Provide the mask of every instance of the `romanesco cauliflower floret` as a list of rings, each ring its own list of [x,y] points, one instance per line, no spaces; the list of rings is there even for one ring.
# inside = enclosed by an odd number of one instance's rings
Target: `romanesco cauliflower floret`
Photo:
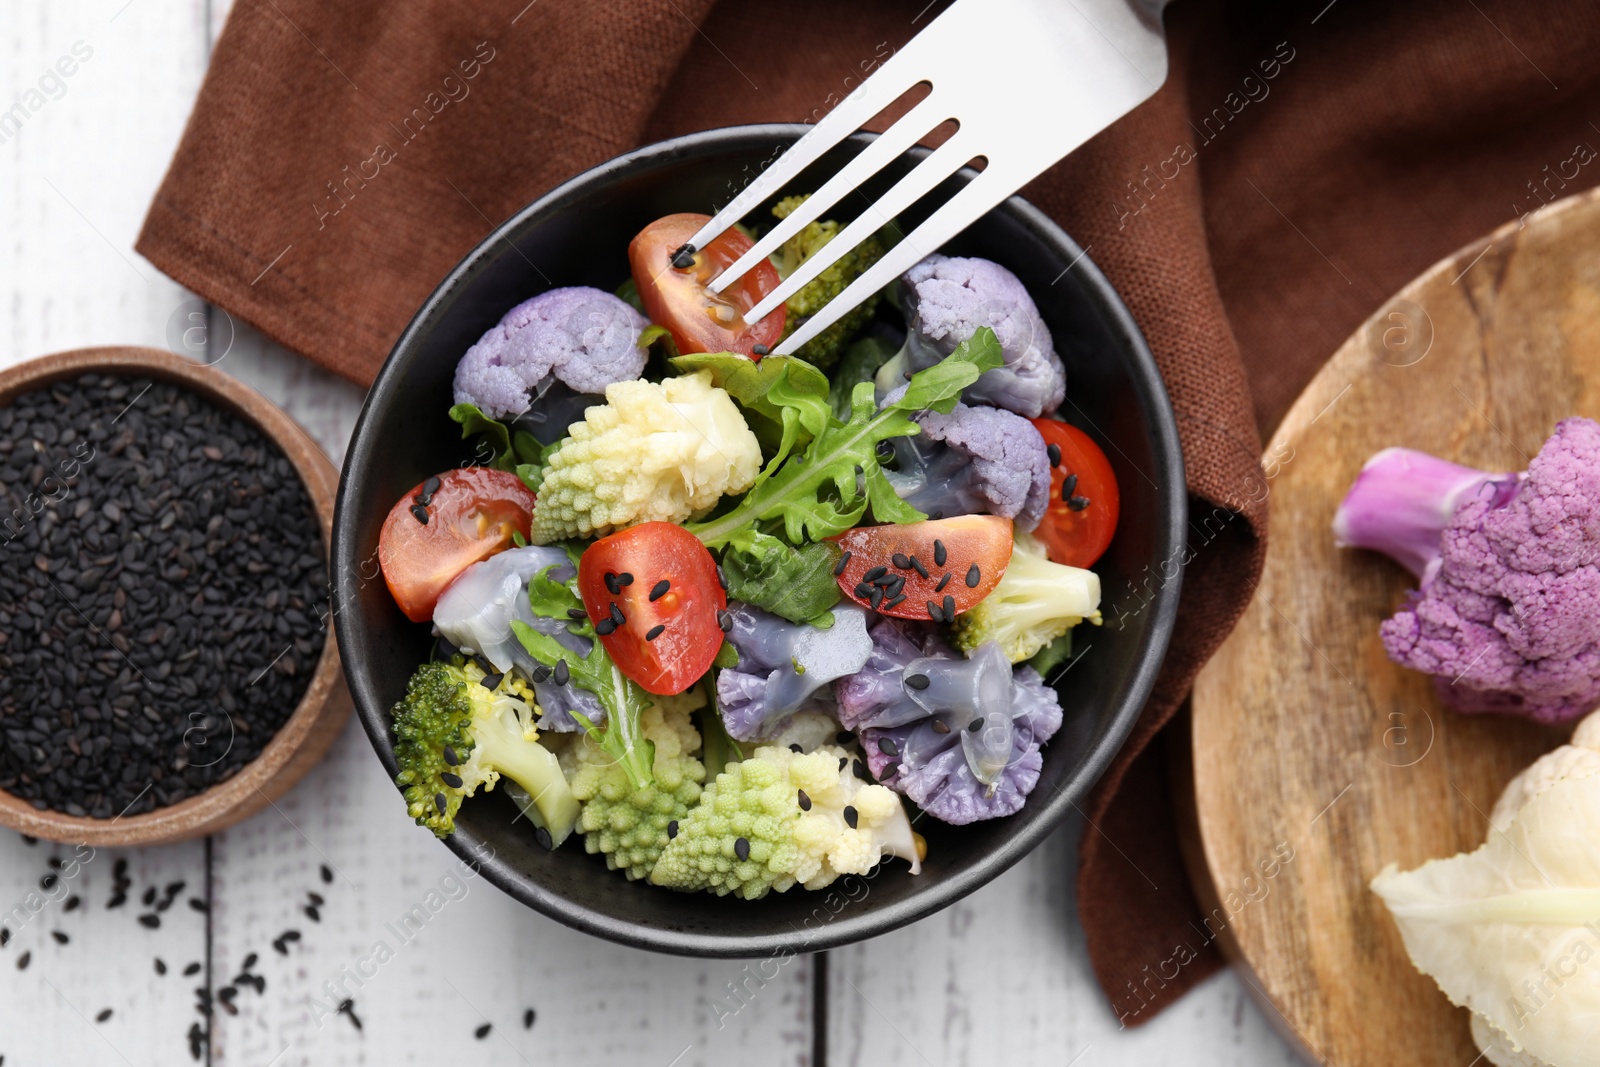
[[[631,880],[646,877],[669,840],[669,825],[683,818],[699,799],[705,771],[701,762],[693,756],[702,743],[690,714],[705,703],[704,693],[696,686],[677,696],[651,696],[654,703],[640,714],[640,729],[644,737],[654,744],[654,782],[642,789],[633,789],[623,768],[586,735],[577,735],[572,746],[572,791],[582,805],[576,828],[585,835],[586,851],[605,855],[609,868],[624,870]]]
[[[704,889],[754,900],[773,890],[781,892],[799,883],[812,890],[826,886],[841,874],[866,874],[887,855],[909,859],[914,874],[920,871],[921,849],[897,796],[882,785],[865,783],[850,770],[850,753],[830,744],[804,755],[776,746],[759,747],[752,757],[731,766],[705,789],[699,804],[684,819],[649,876],[654,884],[687,891]]]
[[[712,385],[709,370],[654,383],[638,379],[607,386],[605,404],[588,408],[584,421],[570,425],[570,434],[547,459],[532,523],[532,541],[542,544],[561,539],[603,536],[619,528],[649,521],[683,522],[713,506],[723,495],[741,493],[751,487],[762,464],[761,447],[726,391]]]

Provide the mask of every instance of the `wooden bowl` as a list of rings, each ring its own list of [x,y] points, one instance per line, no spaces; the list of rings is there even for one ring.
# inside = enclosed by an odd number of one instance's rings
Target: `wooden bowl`
[[[337,643],[331,630],[310,682],[296,710],[256,758],[225,781],[179,803],[139,815],[109,819],[75,817],[58,811],[37,809],[30,803],[0,791],[0,824],[27,835],[66,843],[108,847],[165,844],[211,834],[248,818],[291,789],[325,754],[349,717],[353,704],[344,682]],[[0,372],[0,408],[9,404],[14,397],[87,372],[147,377],[178,384],[254,425],[280,448],[297,470],[316,508],[325,552],[329,543],[338,475],[330,461],[297,424],[255,390],[224,373],[160,350],[135,347],[103,347],[55,353]]]

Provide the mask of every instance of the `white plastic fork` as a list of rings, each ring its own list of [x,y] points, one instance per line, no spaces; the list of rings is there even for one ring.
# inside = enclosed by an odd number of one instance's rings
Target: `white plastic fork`
[[[1161,17],[1167,0],[957,0],[768,167],[690,239],[689,249],[700,249],[775,194],[804,169],[913,87],[927,82],[932,89],[911,110],[852,159],[709,285],[719,294],[801,229],[945,122],[954,119],[957,130],[745,315],[747,322],[761,320],[838,259],[976,157],[985,157],[984,169],[773,351],[787,356],[1088,139],[1155,93],[1167,76],[1167,55]]]

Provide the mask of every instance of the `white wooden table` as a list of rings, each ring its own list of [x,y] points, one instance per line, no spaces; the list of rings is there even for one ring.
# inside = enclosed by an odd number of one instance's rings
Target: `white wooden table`
[[[1296,1063],[1230,974],[1213,980],[1145,1028],[1121,1031],[1087,968],[1073,897],[1076,827],[1067,827],[997,882],[932,918],[869,943],[793,961],[766,980],[740,962],[679,959],[626,949],[570,931],[518,905],[481,881],[461,881],[452,855],[411,823],[354,721],[325,763],[276,808],[208,841],[93,858],[45,897],[54,898],[0,948],[0,1065],[18,1067],[127,1063],[131,1067],[191,1063],[185,1033],[200,1022],[205,1062],[253,1067],[450,1062],[658,1067],[723,1064],[1030,1065],[1188,1064],[1197,1067]],[[0,144],[0,367],[71,347],[117,343],[170,347],[171,325],[207,308],[132,251],[132,242],[192,105],[228,0],[6,0],[0,7],[0,110],[44,80],[44,104]],[[222,367],[287,409],[339,464],[363,394],[240,324]],[[73,852],[0,832],[0,923],[38,889],[50,856]],[[218,1011],[209,1026],[196,1008],[197,990],[221,990],[253,952],[266,990],[239,992],[236,1015]],[[185,883],[157,930],[136,923],[143,891]],[[417,936],[402,944],[390,927],[437,888],[444,903]],[[108,910],[114,864],[124,858],[133,886],[128,906]],[[58,84],[47,75],[74,47],[93,54]],[[304,912],[311,891],[326,898],[316,923]],[[290,928],[303,934],[280,955],[271,943]],[[371,959],[380,940],[394,951],[382,965]],[[347,997],[353,1013],[332,1012]]]

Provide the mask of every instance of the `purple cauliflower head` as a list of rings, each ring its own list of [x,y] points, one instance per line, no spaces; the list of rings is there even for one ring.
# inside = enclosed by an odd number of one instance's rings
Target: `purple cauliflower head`
[[[1420,589],[1380,628],[1385,647],[1396,663],[1433,675],[1442,700],[1461,711],[1510,713],[1548,724],[1570,722],[1600,705],[1600,562],[1600,424],[1580,417],[1563,420],[1521,477],[1473,472],[1419,453],[1390,450],[1373,458],[1342,505],[1334,523],[1342,543],[1382,550],[1421,576]],[[1425,517],[1442,514],[1429,553]]]
[[[589,286],[552,289],[514,307],[464,354],[457,367],[454,382],[454,402],[474,404],[493,419],[513,419],[529,411],[533,399],[558,384],[577,394],[603,394],[607,385],[640,377],[648,355],[637,343],[649,321],[629,304],[610,293]]]
[[[717,673],[717,705],[730,736],[742,742],[766,739],[781,731],[797,711],[811,703],[828,683],[861,670],[872,649],[863,609],[847,604],[832,609],[833,625],[826,629],[792,623],[776,615],[738,602],[730,604],[727,640],[740,655],[736,666]]]
[[[859,730],[871,773],[878,781],[906,795],[928,813],[955,826],[1011,814],[1020,809],[1037,782],[1042,764],[1041,745],[1059,729],[1063,716],[1057,696],[1030,667],[1014,670],[996,642],[982,644],[968,660],[956,656],[933,635],[920,635],[885,617],[872,627],[874,652],[860,673],[834,683],[841,725]]]
[[[1033,530],[1046,513],[1051,492],[1051,469],[1046,445],[1040,432],[1027,419],[1006,410],[980,405],[971,406],[958,402],[948,415],[930,411],[915,416],[923,431],[917,435],[892,439],[898,470],[884,472],[898,495],[916,509],[934,517],[984,513],[1010,518],[1023,530]],[[899,387],[885,399],[893,399]]]
[[[967,401],[995,406],[1032,418],[1055,411],[1065,396],[1065,374],[1048,329],[1026,289],[1014,273],[991,261],[978,258],[954,258],[936,254],[923,259],[901,277],[901,306],[908,323],[906,346],[879,371],[877,380],[880,397],[912,374],[937,363],[984,326],[992,327],[1002,348],[1004,365],[987,371],[962,394]]]

